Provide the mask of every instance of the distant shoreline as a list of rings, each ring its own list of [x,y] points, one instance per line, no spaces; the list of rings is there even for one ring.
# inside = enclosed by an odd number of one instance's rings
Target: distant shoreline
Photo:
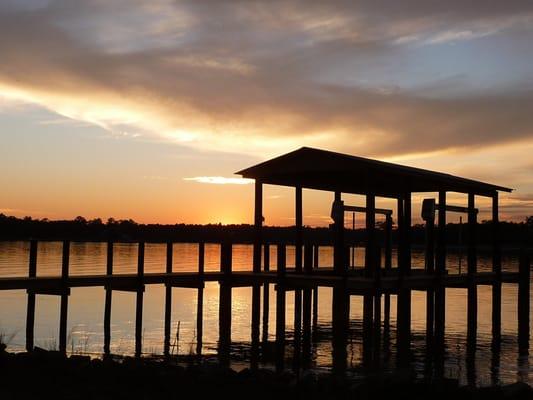
[[[34,239],[46,241],[66,240],[88,242],[112,241],[121,242],[137,242],[141,241],[158,243],[171,242],[196,243],[200,242],[217,243],[228,241],[235,243],[253,243],[255,228],[252,224],[227,225],[217,224],[139,224],[132,220],[118,220],[110,219],[104,223],[101,219],[87,220],[81,216],[71,220],[63,220],[53,221],[45,219],[19,218],[0,214],[0,241],[29,240]],[[533,217],[521,223],[502,221],[499,226],[502,248],[515,249],[533,246]],[[262,242],[275,244],[279,242],[290,244],[295,242],[295,227],[263,226],[262,231]],[[312,227],[304,226],[304,242],[322,245],[331,245],[333,236],[330,227]],[[447,243],[450,248],[466,244],[466,224],[449,223],[446,228]],[[482,221],[477,225],[476,234],[479,249],[490,248],[493,241],[493,227],[491,221]],[[424,225],[416,224],[411,229],[412,243],[414,247],[424,245],[426,231]],[[348,243],[365,243],[365,229],[346,229],[345,236]],[[383,232],[377,223],[377,239],[383,241]],[[392,241],[396,244],[396,229],[392,230]]]

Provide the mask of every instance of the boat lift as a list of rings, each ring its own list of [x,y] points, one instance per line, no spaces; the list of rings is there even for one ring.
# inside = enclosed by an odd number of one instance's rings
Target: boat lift
[[[344,214],[347,212],[352,212],[352,227],[355,231],[355,213],[367,213],[367,207],[359,206],[344,205],[344,201],[336,199],[332,204],[331,217],[334,221],[336,226],[341,226],[344,230]],[[385,215],[385,241],[384,245],[385,249],[385,269],[390,269],[392,261],[392,209],[374,208],[374,215]],[[352,248],[351,261],[351,265],[352,269],[355,269],[355,244]]]
[[[429,271],[434,271],[435,264],[434,247],[435,240],[434,235],[435,217],[436,211],[440,210],[444,207],[444,211],[467,214],[470,218],[471,212],[475,218],[479,212],[478,208],[471,208],[462,206],[448,205],[443,206],[436,203],[435,199],[428,198],[423,200],[421,214],[422,219],[426,222],[426,255],[425,259],[426,263],[425,268]],[[460,220],[459,242],[462,242],[461,234],[462,226],[462,216]],[[459,274],[461,271],[462,247],[461,252],[459,266]]]

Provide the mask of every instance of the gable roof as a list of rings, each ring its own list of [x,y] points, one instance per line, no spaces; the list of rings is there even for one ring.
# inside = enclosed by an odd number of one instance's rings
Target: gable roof
[[[340,153],[307,147],[296,150],[242,170],[236,173],[244,177],[258,180],[262,183],[322,190],[361,194],[373,193],[379,196],[392,197],[397,197],[409,192],[437,192],[442,190],[491,196],[500,191],[511,192],[512,189],[448,174]]]

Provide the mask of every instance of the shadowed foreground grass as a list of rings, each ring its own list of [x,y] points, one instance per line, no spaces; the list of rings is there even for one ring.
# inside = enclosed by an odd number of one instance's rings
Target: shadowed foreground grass
[[[356,380],[327,374],[319,375],[305,373],[298,378],[291,373],[277,374],[268,370],[244,370],[238,373],[230,369],[211,364],[195,365],[184,367],[168,364],[161,361],[126,359],[120,362],[108,360],[91,359],[85,356],[64,357],[58,353],[39,349],[31,354],[26,353],[12,354],[0,349],[0,399],[39,399],[43,398],[66,399],[180,399],[188,398],[204,399],[245,399],[249,400],[268,399],[274,400],[295,399],[424,399],[533,399],[533,391],[528,385],[519,383],[500,387],[484,388],[459,387],[456,380],[443,380],[430,382],[413,380],[409,374],[383,375]]]

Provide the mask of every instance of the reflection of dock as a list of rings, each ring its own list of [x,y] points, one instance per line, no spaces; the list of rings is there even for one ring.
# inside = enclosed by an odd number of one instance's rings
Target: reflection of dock
[[[294,308],[293,369],[309,367],[312,343],[318,318],[318,287],[332,287],[332,352],[334,373],[343,373],[347,367],[347,349],[351,295],[363,296],[362,360],[365,365],[378,366],[383,354],[388,354],[391,343],[391,295],[396,297],[396,353],[399,366],[408,365],[411,357],[411,295],[413,290],[425,291],[426,295],[426,340],[431,375],[442,375],[445,353],[446,288],[465,288],[467,292],[467,375],[470,382],[476,382],[474,365],[477,336],[477,289],[479,285],[490,285],[492,289],[492,328],[493,368],[498,368],[501,337],[501,292],[503,283],[518,284],[518,349],[522,356],[529,350],[530,262],[528,254],[522,253],[518,272],[502,272],[498,207],[498,192],[511,189],[449,175],[312,149],[304,148],[240,172],[243,176],[255,179],[255,234],[253,240],[253,259],[248,272],[233,271],[232,242],[222,242],[220,248],[220,269],[216,273],[204,270],[205,244],[198,243],[198,270],[194,272],[173,272],[173,244],[168,242],[165,273],[144,273],[144,243],[139,243],[137,274],[113,274],[113,243],[108,243],[106,275],[71,276],[69,272],[70,242],[64,241],[61,277],[37,277],[37,241],[31,241],[28,278],[0,278],[0,289],[26,289],[28,293],[26,344],[28,352],[34,348],[35,294],[61,295],[59,349],[66,353],[68,296],[72,287],[102,286],[106,291],[104,317],[104,354],[110,355],[112,290],[133,291],[136,296],[135,355],[141,357],[144,285],[166,284],[165,302],[164,353],[169,356],[172,295],[171,287],[197,288],[198,294],[196,330],[197,354],[201,354],[203,333],[203,291],[205,282],[218,282],[220,286],[218,355],[221,363],[226,364],[230,361],[232,300],[232,287],[252,287],[251,344],[251,367],[257,367],[261,351],[268,346],[269,300],[269,285],[274,283],[276,290],[275,346],[276,368],[282,370],[286,363],[286,291],[294,291]],[[332,220],[333,265],[319,266],[319,246],[304,238],[302,188],[333,191]],[[266,243],[262,235],[263,213],[263,183],[295,187],[295,234],[292,243]],[[449,274],[446,267],[446,212],[467,213],[467,274]],[[489,197],[492,203],[493,244],[492,249],[492,272],[477,272],[476,231],[478,211],[475,204],[476,196]],[[438,193],[438,202],[428,197],[422,204],[422,216],[426,226],[425,269],[412,269],[411,251],[412,196],[415,192]],[[349,242],[345,235],[345,212],[364,212],[366,229],[365,263],[361,268],[349,268]],[[393,209],[376,208],[376,197],[393,198],[396,204],[397,268],[392,266]],[[366,196],[365,207],[345,205],[341,193],[353,193]],[[446,192],[466,193],[468,200],[466,207],[447,204]],[[383,243],[379,243],[376,225],[376,214],[385,215]],[[295,267],[287,269],[286,257],[288,244],[295,246]],[[276,249],[276,271],[271,271],[270,250],[274,245]]]

